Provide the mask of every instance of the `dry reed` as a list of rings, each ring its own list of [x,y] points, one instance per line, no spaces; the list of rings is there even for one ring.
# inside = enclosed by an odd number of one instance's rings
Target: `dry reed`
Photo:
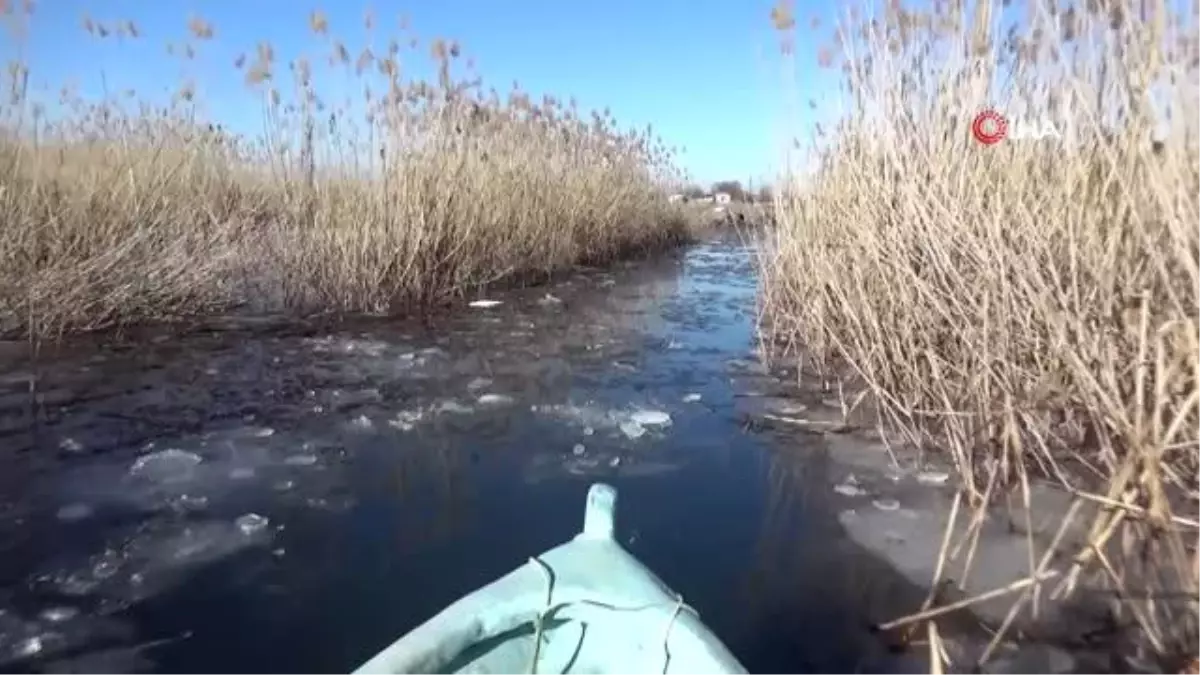
[[[672,152],[649,131],[622,131],[608,112],[588,114],[549,95],[538,102],[516,87],[504,94],[485,88],[459,44],[439,38],[425,48],[406,30],[388,39],[370,14],[363,18],[370,47],[352,48],[332,36],[328,18],[315,11],[308,21],[319,53],[287,59],[263,42],[232,63],[230,73],[244,82],[250,107],[260,108],[265,133],[253,138],[229,132],[205,114],[203,82],[184,78],[170,102],[158,105],[132,91],[88,100],[68,89],[51,93],[30,90],[32,64],[11,63],[0,118],[0,330],[34,337],[218,312],[245,305],[302,312],[401,312],[440,306],[485,285],[542,275],[580,261],[595,262],[683,240],[689,229],[678,209],[667,204],[662,186],[677,179]],[[186,71],[220,31],[195,15],[187,21],[188,40],[166,46]],[[95,41],[151,40],[133,21],[100,22],[85,18],[83,28]],[[27,27],[34,8],[28,1],[20,7],[5,2],[2,13],[14,37]],[[401,74],[426,56],[434,74],[429,81]],[[329,91],[360,91],[344,101],[324,98]]]
[[[772,332],[810,368],[865,382],[886,421],[922,448],[946,453],[961,472],[970,507],[981,510],[1011,487],[1029,504],[1029,481],[1045,478],[1098,507],[1084,541],[1059,544],[1068,564],[1054,593],[1040,589],[1032,562],[1050,553],[1034,550],[1022,605],[1064,599],[1085,583],[1109,590],[1111,617],[1132,629],[1111,644],[1131,663],[1151,661],[1154,668],[1177,668],[1197,653],[1196,531],[1174,512],[1196,513],[1200,350],[1197,295],[1200,215],[1197,88],[1200,50],[1195,9],[1162,2],[1009,2],[939,0],[919,11],[893,1],[837,28],[838,49],[821,48],[820,63],[839,67],[847,114],[817,133],[818,168],[812,176],[795,176],[777,199],[778,227],[761,261],[763,308]],[[988,147],[971,138],[972,118],[988,106],[1028,120],[1053,120],[1063,139],[1009,139]],[[794,16],[783,4],[772,15],[791,52]]]

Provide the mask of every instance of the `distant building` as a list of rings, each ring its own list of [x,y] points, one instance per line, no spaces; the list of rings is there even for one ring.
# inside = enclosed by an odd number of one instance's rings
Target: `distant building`
[[[715,203],[724,205],[731,203],[732,199],[730,194],[725,192],[719,192],[714,195]]]
[[[668,198],[669,203],[677,203],[683,201],[685,195],[679,194],[671,194]]]

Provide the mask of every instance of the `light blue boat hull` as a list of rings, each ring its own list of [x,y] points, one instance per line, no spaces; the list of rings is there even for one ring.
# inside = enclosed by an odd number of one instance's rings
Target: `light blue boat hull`
[[[588,494],[583,531],[572,540],[533,558],[530,562],[494,582],[468,594],[361,665],[356,673],[746,673],[745,669],[681,598],[617,543],[613,535],[617,492],[610,485],[594,484]]]

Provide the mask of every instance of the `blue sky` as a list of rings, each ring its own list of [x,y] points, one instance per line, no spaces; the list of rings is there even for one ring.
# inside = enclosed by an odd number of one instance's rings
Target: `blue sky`
[[[209,115],[239,129],[255,128],[261,111],[231,65],[238,54],[266,39],[282,57],[330,52],[306,27],[310,10],[321,8],[329,18],[331,34],[344,40],[352,53],[364,44],[363,13],[369,6],[376,17],[376,34],[385,38],[398,32],[401,16],[408,16],[411,29],[426,45],[434,36],[458,40],[484,80],[505,92],[515,79],[532,94],[574,95],[582,108],[610,107],[620,124],[652,125],[670,143],[688,148],[680,161],[702,184],[726,178],[761,182],[779,169],[788,125],[797,121],[786,105],[785,66],[769,16],[772,3],[764,0],[611,0],[600,2],[441,0],[313,3],[305,4],[287,0],[206,0],[202,2],[127,0],[42,0],[20,55],[31,67],[31,84],[56,90],[69,80],[89,94],[133,88],[147,98],[175,88],[184,76],[197,81]],[[799,57],[792,73],[801,84],[803,101],[827,88],[829,73],[815,69],[817,41],[806,33],[811,12],[802,1],[797,12]],[[186,64],[166,54],[165,43],[185,40],[189,14],[199,14],[215,26],[215,40],[201,45],[196,59]],[[137,40],[97,42],[80,27],[85,14],[102,23],[132,18],[143,35]],[[821,23],[831,26],[834,3],[821,3]],[[8,39],[0,57],[11,58],[18,47]],[[335,77],[319,79],[328,87],[351,86]],[[405,64],[426,75],[427,58]]]

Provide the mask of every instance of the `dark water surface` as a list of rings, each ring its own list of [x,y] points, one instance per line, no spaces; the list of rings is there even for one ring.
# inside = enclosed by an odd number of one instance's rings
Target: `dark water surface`
[[[751,671],[875,670],[890,667],[879,646],[864,630],[866,619],[895,592],[886,572],[847,544],[826,504],[821,454],[747,430],[734,405],[734,378],[752,371],[755,282],[751,248],[729,238],[607,271],[585,270],[553,285],[496,296],[502,305],[468,309],[429,325],[371,319],[330,332],[290,330],[228,330],[120,344],[85,341],[42,356],[36,401],[29,393],[29,357],[12,356],[0,380],[0,668],[11,670],[285,672],[347,671],[460,596],[578,533],[588,485],[602,479],[619,489],[618,529],[622,543],[684,597]]]

